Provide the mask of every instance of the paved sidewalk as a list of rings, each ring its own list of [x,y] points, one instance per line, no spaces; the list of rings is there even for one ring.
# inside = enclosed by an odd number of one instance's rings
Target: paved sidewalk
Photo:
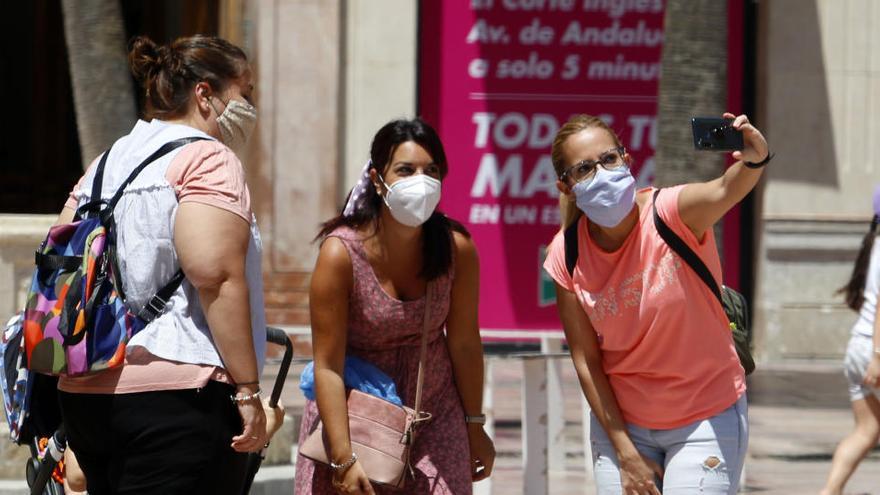
[[[783,494],[803,494],[816,493],[823,485],[830,468],[831,457],[837,444],[852,428],[853,420],[841,367],[838,363],[802,363],[783,366],[765,367],[750,379],[750,406],[751,434],[746,487],[750,493]],[[880,456],[876,449],[860,466],[847,486],[846,494],[880,494]]]
[[[830,468],[830,460],[837,443],[853,426],[845,384],[839,364],[810,362],[775,366],[763,366],[749,379],[751,435],[744,492],[766,494],[813,494],[820,489]],[[496,415],[500,423],[496,433],[496,442],[499,452],[499,465],[494,478],[493,493],[500,494],[522,493],[519,420],[521,367],[514,361],[497,361],[494,366]],[[564,468],[550,474],[550,494],[594,494],[592,482],[586,478],[583,466],[583,449],[580,443],[580,407],[576,380],[570,367],[563,367],[563,384],[565,399],[567,429],[566,442],[566,462]],[[847,486],[848,494],[880,494],[880,450],[864,461]]]

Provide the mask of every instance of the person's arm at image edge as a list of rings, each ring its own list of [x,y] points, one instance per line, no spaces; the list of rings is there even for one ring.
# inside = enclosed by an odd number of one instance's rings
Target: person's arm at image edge
[[[765,167],[753,168],[747,167],[744,162],[758,163],[767,158],[769,151],[767,143],[760,131],[750,124],[744,115],[736,116],[725,112],[724,117],[734,119],[733,126],[743,133],[744,149],[731,154],[738,161],[727,168],[721,177],[707,182],[686,184],[679,196],[678,206],[681,219],[688,226],[698,239],[702,239],[704,233],[726,214],[731,208],[742,200],[758,183]]]

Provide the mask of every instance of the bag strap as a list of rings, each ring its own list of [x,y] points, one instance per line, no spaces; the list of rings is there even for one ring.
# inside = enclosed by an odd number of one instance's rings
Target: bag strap
[[[140,163],[117,189],[112,198],[106,203],[106,207],[98,211],[104,225],[116,222],[113,218],[113,209],[123,195],[124,191],[147,166],[175,149],[193,142],[210,139],[205,137],[194,136],[177,139],[164,144]],[[150,322],[163,313],[169,300],[180,286],[185,276],[182,270],[178,269],[174,276],[141,308],[137,315],[145,324]],[[101,192],[104,170],[110,150],[109,148],[101,158],[93,181],[92,196],[89,204],[100,205],[101,201]],[[111,249],[111,262],[113,266],[113,272],[118,277],[119,271],[115,253],[115,249]],[[125,297],[120,281],[116,280],[116,288],[124,301]]]
[[[571,276],[572,278],[579,254],[578,235],[578,225],[580,222],[580,217],[564,230],[564,247],[566,267],[570,278]]]
[[[82,256],[51,255],[45,254],[38,250],[35,253],[35,264],[38,268],[46,270],[55,270],[74,271],[82,265]]]
[[[416,393],[414,407],[416,416],[415,421],[417,422],[422,420],[421,406],[423,385],[425,369],[425,362],[427,353],[428,335],[430,327],[430,315],[433,298],[433,289],[435,284],[431,281],[428,281],[426,289],[424,319],[423,324],[419,362],[418,367]]]
[[[165,307],[170,299],[179,287],[186,276],[180,268],[168,283],[157,291],[157,292],[141,309],[136,316],[145,322],[143,323],[149,323],[164,312]]]
[[[416,428],[420,423],[431,419],[431,414],[421,412],[422,393],[425,370],[425,364],[427,353],[428,335],[430,327],[430,315],[433,297],[434,282],[428,281],[426,289],[424,319],[423,324],[419,362],[418,367],[416,392],[414,404],[415,416],[407,427],[401,442],[405,443],[409,446],[413,445],[416,435]],[[406,468],[412,478],[416,475],[412,466],[409,452],[406,453]]]
[[[81,217],[83,212],[94,212],[99,214],[105,224],[109,221],[115,206],[121,198],[126,187],[131,184],[144,168],[171,151],[192,142],[210,139],[205,137],[197,137],[193,136],[174,140],[166,143],[145,159],[136,167],[119,187],[111,199],[105,203],[101,199],[104,173],[107,159],[112,149],[112,146],[102,155],[95,172],[92,185],[92,190],[89,202],[77,209],[77,217]],[[106,205],[103,209],[101,205]]]
[[[102,192],[103,177],[107,159],[112,149],[112,144],[111,147],[107,149],[101,157],[93,181],[92,188],[92,192],[90,197],[90,201],[100,201]]]
[[[652,203],[654,224],[656,229],[661,237],[670,247],[674,251],[689,265],[715,296],[723,306],[722,294],[718,285],[707,266],[691,248],[663,221],[658,212],[656,205],[657,198],[661,190],[658,188],[653,195]]]
[[[112,144],[101,156],[93,179],[91,195],[89,202],[77,208],[74,217],[74,221],[80,220],[89,213],[97,213],[100,211],[102,204],[101,198],[103,177],[107,159],[112,149]]]
[[[107,209],[112,210],[121,198],[125,189],[139,174],[147,166],[171,151],[175,149],[190,143],[202,140],[209,140],[209,138],[203,137],[186,137],[171,141],[166,143],[150,155],[139,164],[119,187],[112,198],[108,201]],[[93,196],[92,201],[96,200]]]

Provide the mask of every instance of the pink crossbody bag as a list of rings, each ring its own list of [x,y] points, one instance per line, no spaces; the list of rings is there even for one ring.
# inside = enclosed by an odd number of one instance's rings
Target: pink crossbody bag
[[[378,397],[353,389],[347,390],[347,402],[350,438],[352,449],[370,480],[375,483],[396,488],[403,488],[408,474],[412,477],[414,473],[410,461],[410,453],[415,440],[417,427],[431,419],[431,414],[420,411],[430,317],[433,283],[429,282],[426,291],[425,314],[421,342],[414,407],[399,406]],[[301,445],[299,451],[302,455],[316,462],[329,465],[329,444],[323,430],[323,425],[320,421],[316,428]]]

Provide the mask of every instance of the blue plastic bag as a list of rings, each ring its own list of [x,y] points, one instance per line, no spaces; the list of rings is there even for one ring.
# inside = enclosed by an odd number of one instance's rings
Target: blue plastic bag
[[[402,407],[402,401],[397,394],[396,387],[392,379],[378,368],[368,362],[354,356],[347,356],[345,360],[343,381],[346,387],[370,394],[388,401]],[[308,400],[315,400],[314,387],[314,362],[309,362],[300,376],[300,389]]]

